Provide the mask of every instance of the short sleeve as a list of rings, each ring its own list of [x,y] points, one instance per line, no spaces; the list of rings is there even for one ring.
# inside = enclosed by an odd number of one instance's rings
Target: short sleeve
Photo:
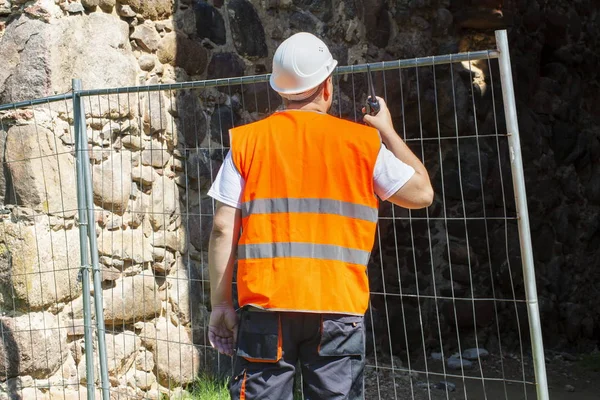
[[[236,168],[230,151],[227,155],[208,193],[209,196],[218,201],[227,205],[240,209],[241,207],[241,198],[245,184],[244,179]]]
[[[373,176],[374,181],[375,193],[381,200],[386,200],[390,197],[406,184],[415,173],[415,169],[398,159],[392,152],[382,145],[376,161]]]

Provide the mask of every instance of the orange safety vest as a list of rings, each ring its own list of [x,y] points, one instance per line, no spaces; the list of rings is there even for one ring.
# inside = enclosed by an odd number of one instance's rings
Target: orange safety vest
[[[378,215],[378,201],[374,193],[373,171],[381,145],[379,134],[375,129],[320,113],[307,111],[284,111],[275,114],[263,120],[231,130],[231,151],[234,164],[245,181],[242,197],[242,232],[238,245],[238,266],[237,279],[239,306],[251,305],[262,308],[283,311],[324,312],[363,315],[366,311],[369,299],[369,290],[366,268],[373,245]]]

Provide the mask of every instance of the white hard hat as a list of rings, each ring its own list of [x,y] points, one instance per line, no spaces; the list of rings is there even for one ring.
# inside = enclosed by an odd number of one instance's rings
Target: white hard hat
[[[273,68],[270,83],[271,87],[283,97],[292,100],[303,100],[314,94],[318,89],[319,85],[331,75],[337,64],[324,42],[310,33],[302,32],[294,35],[285,40],[276,50],[273,60]]]

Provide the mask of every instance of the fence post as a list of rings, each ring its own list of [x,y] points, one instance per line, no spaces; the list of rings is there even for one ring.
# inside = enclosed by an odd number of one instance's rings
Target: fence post
[[[109,400],[109,391],[110,385],[108,374],[105,335],[105,328],[103,312],[103,303],[100,271],[99,266],[97,240],[95,226],[95,213],[93,199],[93,191],[89,158],[87,132],[83,100],[79,94],[82,89],[82,83],[80,79],[73,79],[74,101],[74,120],[77,142],[78,200],[80,220],[86,222],[85,230],[88,234],[91,263],[93,273],[94,301],[97,333],[100,370],[100,380],[103,400]],[[87,300],[88,321],[90,319],[89,290],[89,261],[87,257],[87,241],[83,237],[82,244],[82,261],[83,267],[82,274],[84,289],[84,306]],[[88,399],[90,399],[90,376],[93,385],[93,362],[89,362],[91,357],[93,360],[91,334],[88,341],[87,333],[88,325],[85,321],[86,327],[86,367],[88,391]],[[84,255],[84,244],[85,246],[85,263],[83,263]],[[80,229],[80,239],[83,233]],[[87,299],[85,291],[87,285]],[[93,393],[91,399],[95,399]],[[84,308],[84,318],[86,309]],[[91,330],[91,320],[89,325]]]
[[[549,400],[545,362],[545,358],[538,302],[532,246],[525,184],[519,131],[508,41],[507,30],[496,31],[496,40],[499,52],[499,64],[504,104],[514,190],[516,206],[525,288],[535,373],[538,400]]]
[[[95,400],[93,345],[90,297],[89,272],[89,263],[88,244],[87,240],[89,225],[87,220],[85,186],[83,172],[83,163],[88,162],[86,148],[87,144],[82,139],[81,133],[85,128],[84,115],[85,117],[84,105],[81,98],[77,94],[81,87],[81,81],[73,80],[72,85],[74,94],[73,99],[74,126],[75,146],[76,150],[77,192],[79,228],[81,263],[80,278],[82,282],[84,327],[84,336],[86,364],[86,374],[87,400]]]

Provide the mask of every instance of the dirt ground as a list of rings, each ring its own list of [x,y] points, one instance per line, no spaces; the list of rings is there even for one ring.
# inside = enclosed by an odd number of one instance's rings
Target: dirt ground
[[[379,359],[377,365],[382,367],[377,370],[371,367],[367,367],[365,380],[367,400],[375,399],[446,400],[482,399],[487,400],[537,400],[534,382],[532,359],[527,359],[523,362],[516,356],[495,357],[491,355],[481,362],[481,368],[478,362],[474,362],[474,368],[464,371],[467,378],[463,378],[460,370],[446,370],[447,376],[443,376],[442,361],[428,360],[426,367],[424,362],[417,362],[412,366],[411,371],[422,371],[409,373],[405,367],[392,372],[391,362]],[[550,400],[600,400],[600,374],[583,365],[580,359],[555,356],[546,360]],[[446,391],[443,385],[439,385],[442,380],[455,385],[454,391]],[[367,365],[375,366],[375,359],[369,359]],[[503,369],[506,380],[501,379]],[[482,384],[482,372],[485,379]],[[523,380],[532,383],[523,384]],[[522,376],[525,369],[525,380]]]

